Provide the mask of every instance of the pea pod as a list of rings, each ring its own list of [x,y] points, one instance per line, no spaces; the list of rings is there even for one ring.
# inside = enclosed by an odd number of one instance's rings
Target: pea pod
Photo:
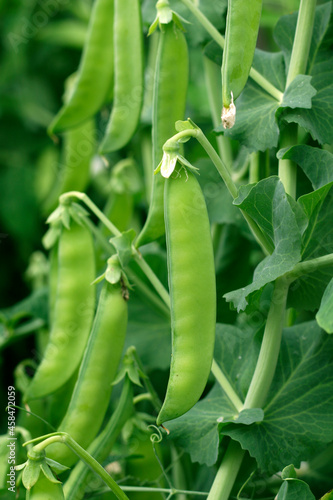
[[[188,50],[184,34],[173,22],[161,26],[161,30],[155,72],[155,78],[153,100],[152,134],[153,152],[153,170],[157,167],[162,157],[163,152],[162,148],[164,143],[175,133],[175,122],[184,118],[188,80]],[[154,176],[152,171],[153,183],[152,192],[149,210],[146,222],[136,241],[136,248],[156,239],[164,234],[164,210],[163,206],[164,178],[158,174]]]
[[[27,494],[26,499],[29,500],[65,500],[65,499],[61,482],[55,483],[46,478],[44,474],[40,472],[39,478],[33,487],[28,491],[27,489]]]
[[[179,417],[190,409],[199,399],[205,387],[210,371],[212,362],[215,336],[216,306],[216,292],[213,250],[208,216],[205,201],[199,184],[193,173],[187,172],[175,178],[170,177],[165,183],[165,216],[169,286],[171,303],[172,355],[169,379],[165,399],[161,410],[157,418],[157,424]]]
[[[49,127],[49,133],[53,134],[61,132],[73,127],[79,124],[95,114],[101,107],[107,98],[113,79],[113,0],[97,0],[94,2],[86,40],[78,72],[78,77],[71,96],[67,103],[61,108]]]
[[[105,282],[100,295],[98,306],[92,329],[80,369],[79,375],[65,416],[57,431],[66,432],[84,448],[87,448],[95,437],[103,421],[108,406],[112,388],[112,383],[116,374],[124,345],[127,323],[127,304],[122,295],[122,289],[120,285],[112,285]],[[73,465],[77,460],[76,455],[67,448],[60,444],[54,444],[48,447],[47,453],[49,457],[67,466]]]
[[[115,70],[114,95],[114,101],[112,110],[103,141],[100,147],[100,154],[118,150],[127,144],[133,135],[139,122],[143,98],[143,47],[140,0],[115,0],[114,9],[114,43],[115,53],[114,66]]]
[[[95,262],[93,242],[90,232],[87,228],[72,221],[70,229],[63,228],[60,236],[58,250],[58,278],[54,314],[54,321],[51,329],[50,336],[43,358],[37,369],[34,377],[25,394],[25,400],[40,398],[54,392],[67,382],[77,369],[82,358],[89,334],[94,312],[95,295],[94,288],[90,285],[95,277]]]
[[[101,463],[108,457],[123,427],[133,412],[133,390],[132,383],[128,377],[126,377],[119,401],[110,419],[103,430],[99,435],[91,444],[88,449],[89,454]],[[83,461],[79,461],[71,472],[64,486],[64,491],[66,500],[81,500],[84,496],[85,489],[89,486],[89,481],[93,478],[94,474]]]
[[[223,52],[222,67],[222,101],[223,105],[222,114],[222,121],[224,128],[231,128],[234,124],[236,111],[234,102],[242,91],[247,81],[253,59],[258,33],[262,7],[262,0],[228,0],[228,4],[225,39],[225,44]]]

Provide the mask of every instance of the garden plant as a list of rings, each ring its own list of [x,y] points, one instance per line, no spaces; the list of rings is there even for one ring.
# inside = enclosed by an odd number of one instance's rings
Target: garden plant
[[[6,126],[2,141],[0,182],[1,258],[0,363],[1,373],[0,498],[42,500],[120,499],[297,500],[333,500],[333,191],[333,1],[191,0],[18,0],[9,4],[0,1],[2,24],[1,118]]]

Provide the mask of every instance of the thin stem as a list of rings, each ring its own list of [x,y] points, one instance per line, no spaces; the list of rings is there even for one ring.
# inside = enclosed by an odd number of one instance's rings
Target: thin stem
[[[187,6],[187,7],[211,36],[213,40],[215,40],[222,49],[224,48],[225,40],[224,38],[214,26],[208,19],[192,1],[193,0],[181,0],[183,4]]]
[[[137,250],[133,257],[135,261],[147,277],[159,295],[168,308],[170,309],[170,298],[168,292],[147,263],[144,259],[141,254],[139,254]]]
[[[279,353],[285,316],[286,303],[288,291],[289,282],[283,277],[276,280],[273,294],[268,315],[262,343],[257,363],[244,404],[244,408],[259,408],[264,405],[268,392],[272,382],[275,371]]]
[[[259,182],[260,178],[260,159],[259,152],[252,152],[250,156],[250,160],[249,179],[249,183],[255,183]]]
[[[152,401],[152,397],[150,393],[143,393],[139,394],[133,398],[133,404],[136,405],[141,402],[144,401]]]
[[[153,404],[156,411],[159,412],[162,406],[162,404],[153,386],[150,381],[150,377],[145,377],[143,380],[146,389],[150,395],[151,396],[151,400]],[[145,373],[143,364],[142,364],[141,360],[136,351],[135,347],[132,347],[132,353],[139,368],[143,373]]]
[[[286,86],[287,88],[298,74],[305,74],[307,66],[310,47],[311,43],[313,28],[316,3],[316,0],[301,0],[298,16],[296,29],[287,78]],[[286,193],[295,198],[296,194],[297,165],[290,160],[285,160],[279,159],[279,176],[285,188]],[[280,148],[293,145],[297,142],[297,124],[288,124],[281,135]]]
[[[233,486],[242,463],[245,452],[237,441],[230,441],[229,445],[216,475],[207,500],[228,500]]]
[[[221,111],[222,107],[221,94],[222,96],[221,87],[221,74],[220,67],[207,57],[203,56],[204,67],[206,87],[207,91],[210,109],[214,128],[218,127],[221,121]],[[231,169],[233,161],[230,139],[222,133],[216,136],[217,147],[219,152],[219,156],[223,159],[230,171]]]
[[[173,488],[173,489],[154,487],[155,488],[149,487],[127,486],[122,486],[123,491],[134,492],[148,492],[152,493],[157,492],[170,494],[172,496],[171,497],[178,494],[182,494],[190,496],[208,496],[208,492],[204,492],[184,490]],[[149,498],[146,499],[149,500]]]
[[[227,168],[221,159],[218,155],[213,147],[199,128],[198,130],[197,139],[205,150],[211,159],[218,171],[221,177],[225,183],[231,195],[235,199],[238,195],[238,191],[237,187],[234,183],[230,174]],[[254,236],[256,240],[263,250],[265,254],[270,254],[273,252],[274,248],[272,244],[253,219],[247,214],[241,210],[241,212]]]
[[[181,140],[187,137],[195,137],[204,149],[214,164],[231,195],[235,199],[238,195],[238,191],[237,187],[233,181],[228,169],[221,159],[200,128],[196,127],[195,129],[187,129],[180,132],[171,137],[167,142],[172,142]],[[265,254],[270,254],[273,252],[274,248],[272,244],[253,219],[247,214],[241,210],[243,216],[248,224],[253,235]]]
[[[121,236],[122,233],[112,223],[105,215],[90,199],[86,194],[81,192],[75,191],[72,191],[65,193],[59,197],[60,203],[64,203],[68,202],[72,198],[76,198],[82,201],[100,220],[110,231],[114,236]]]
[[[217,381],[220,385],[223,390],[238,412],[242,411],[243,403],[235,392],[233,388],[224,374],[214,359],[213,360],[211,370]]]
[[[132,269],[126,267],[126,272],[130,280],[132,280],[137,288],[166,316],[170,316],[170,307],[163,301],[147,286],[145,282],[140,279]],[[85,223],[94,235],[99,243],[110,255],[114,255],[114,248],[104,237],[100,229],[96,227],[90,219],[86,218]],[[139,256],[140,262],[148,273],[149,272],[148,279],[152,280],[151,282],[157,291],[161,290],[161,293],[166,297],[167,292],[164,287],[160,289],[160,282],[149,266],[144,260],[142,256]],[[137,250],[134,259],[136,259],[138,255]]]
[[[69,435],[64,433],[62,440],[62,442],[68,446],[76,455],[86,463],[91,470],[98,474],[105,483],[112,491],[119,500],[129,500],[127,496],[124,492],[106,471],[92,456],[72,439]]]
[[[280,179],[284,186],[285,192],[295,199],[296,197],[297,175],[297,164],[289,159],[280,159],[278,172]],[[289,147],[297,143],[297,124],[292,123],[287,125],[285,129],[281,131],[280,148]]]
[[[296,264],[292,271],[289,272],[284,275],[285,279],[290,283],[302,276],[316,272],[327,267],[333,266],[333,253],[327,255],[316,258]]]
[[[295,77],[300,74],[305,74],[307,66],[309,53],[311,44],[314,21],[316,4],[316,0],[301,0],[293,46],[287,78],[286,86],[288,87]]]
[[[85,193],[75,191],[71,191],[61,195],[59,199],[60,203],[68,203],[72,198],[76,198],[84,202],[90,209],[110,231],[114,236],[121,236],[122,234],[105,215],[90,199]],[[170,307],[170,301],[169,294],[156,275],[138,251],[138,250],[132,247],[133,257],[136,262],[150,281],[153,286],[167,306]]]
[[[181,0],[183,4],[187,6],[188,8],[198,20],[201,24],[222,49],[224,48],[224,44],[225,42],[224,38],[213,25],[199,9],[197,6],[193,4],[191,0]],[[279,102],[281,102],[283,98],[283,93],[280,91],[266,79],[266,78],[253,68],[251,68],[249,76],[262,88]]]

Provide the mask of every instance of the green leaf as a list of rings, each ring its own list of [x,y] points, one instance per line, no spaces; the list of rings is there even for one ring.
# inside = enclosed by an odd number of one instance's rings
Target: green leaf
[[[297,75],[285,91],[283,96],[283,100],[281,104],[281,108],[286,107],[293,108],[298,108],[311,109],[312,105],[312,99],[317,93],[316,89],[310,84],[312,77],[308,75]]]
[[[115,247],[121,265],[124,269],[132,257],[132,244],[135,237],[135,230],[131,229],[118,236],[114,237],[110,239],[111,244]]]
[[[281,478],[284,480],[289,479],[297,479],[297,475],[293,464],[287,466],[282,470],[281,474]]]
[[[307,195],[300,197],[298,201],[308,218],[308,225],[302,236],[302,260],[307,260],[329,254],[333,252],[333,230],[331,222],[333,215],[333,183],[330,183]],[[311,274],[303,276],[294,282],[289,289],[288,302],[288,306],[308,310],[313,310],[319,307],[321,298],[333,274],[333,266],[324,269],[320,269],[315,271]]]
[[[234,414],[231,416],[223,416],[218,418],[218,422],[222,424],[233,422],[233,423],[249,425],[253,423],[259,422],[263,421],[264,417],[264,411],[260,408],[252,408],[250,409],[246,409],[242,410],[239,414]]]
[[[40,467],[43,473],[48,480],[53,483],[60,483],[60,481],[56,479],[50,467],[46,461],[45,459],[40,465]]]
[[[275,27],[273,34],[275,41],[282,51],[284,55],[286,66],[286,71],[288,71],[295,33],[298,15],[298,12],[291,13],[293,14],[282,16],[279,20]],[[319,47],[321,44],[327,30],[330,18],[331,8],[331,2],[327,2],[327,3],[316,8],[313,31],[309,55],[308,62],[308,67],[312,67]]]
[[[308,460],[316,450],[333,439],[333,395],[332,391],[333,377],[333,367],[332,363],[333,349],[333,339],[320,330],[316,322],[311,321],[284,330],[277,368],[268,398],[268,402],[264,408],[265,414],[264,421],[259,425],[255,424],[248,426],[228,424],[223,428],[223,433],[240,442],[242,447],[248,451],[257,460],[259,468],[270,473],[276,472],[292,462],[298,468],[301,461]]]
[[[24,486],[27,490],[30,490],[38,480],[41,470],[40,465],[41,467],[41,461],[43,460],[30,460],[30,458],[27,462],[26,466],[23,471],[22,477],[22,481]]]
[[[333,333],[333,277],[327,287],[322,298],[319,310],[316,315],[316,319],[319,326],[325,330],[329,334]]]
[[[315,500],[315,498],[306,482],[296,479],[286,479],[282,485],[279,490],[276,500]]]
[[[333,124],[331,118],[333,111],[333,56],[331,48],[326,46],[324,36],[332,36],[328,30],[331,8],[331,1],[321,6],[318,6],[316,10],[312,42],[311,45],[308,71],[312,77],[311,85],[316,89],[317,93],[312,100],[312,109],[297,108],[293,111],[289,110],[283,115],[284,121],[297,123],[310,133],[314,139],[321,143],[331,143],[333,132]],[[285,24],[284,29],[281,35],[279,26],[277,41],[279,45],[284,44],[284,50],[286,58],[289,62],[290,44],[291,38],[293,38],[296,22],[296,16],[292,15],[287,22],[283,17],[280,24]]]
[[[191,460],[209,466],[213,465],[217,461],[219,446],[219,428],[228,421],[252,423],[262,419],[263,415],[262,410],[254,409],[238,413],[234,406],[219,385],[215,384],[207,396],[196,404],[191,410],[184,415],[166,424],[170,432],[170,437],[191,456]],[[261,336],[226,324],[217,324],[216,331],[216,340],[214,358],[238,396],[244,399],[254,370],[261,342]]]
[[[245,309],[249,302],[248,296],[261,289],[268,283],[273,281],[278,277],[291,270],[301,259],[301,235],[295,214],[290,205],[281,182],[277,177],[270,177],[254,185],[242,186],[239,191],[239,197],[233,202],[252,217],[271,240],[274,245],[273,253],[260,262],[255,270],[252,283],[242,288],[223,295],[228,302],[232,302],[238,311]]]
[[[244,146],[248,148],[250,152],[257,151],[264,151],[269,148],[276,147],[278,143],[279,131],[276,119],[276,115],[279,105],[278,101],[271,96],[250,79],[236,103],[236,122],[233,128],[225,131],[222,124],[214,130],[217,132],[224,132],[226,136],[239,141]],[[265,78],[282,91],[284,90],[285,80],[284,62],[282,53],[269,53],[257,49],[253,61],[253,67],[262,74]]]
[[[57,473],[60,473],[65,471],[69,469],[70,468],[50,458],[46,457],[46,462],[50,467],[51,469]]]
[[[277,154],[278,159],[290,159],[299,165],[310,180],[314,189],[316,190],[333,181],[333,155],[331,152],[318,148],[306,145],[299,145],[281,149]]]

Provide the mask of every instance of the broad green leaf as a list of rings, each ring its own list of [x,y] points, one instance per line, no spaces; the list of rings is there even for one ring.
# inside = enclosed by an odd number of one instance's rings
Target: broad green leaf
[[[242,145],[248,148],[250,152],[257,151],[264,151],[269,148],[277,147],[279,131],[275,115],[279,105],[277,101],[251,80],[249,80],[244,90],[236,102],[236,122],[233,128],[225,131],[222,124],[214,130],[218,133],[223,133],[232,139],[238,140]],[[257,50],[256,51],[253,63],[254,68],[261,72],[270,82],[277,86],[279,90],[283,91],[284,85],[284,66],[282,53],[268,53]]]
[[[312,105],[312,99],[316,94],[316,89],[310,84],[312,77],[307,75],[298,75],[291,83],[287,88],[284,93],[282,102],[280,107],[298,108],[311,109]]]
[[[307,260],[325,255],[333,252],[333,230],[331,221],[333,216],[333,183],[330,183],[309,194],[303,196],[299,198],[298,202],[303,209],[309,221],[307,227],[302,236],[302,260]],[[297,280],[290,286],[288,298],[288,305],[298,309],[313,310],[319,307],[321,298],[333,274],[333,266],[326,268],[317,270],[310,274],[302,277]]]
[[[233,202],[252,217],[271,240],[274,245],[273,253],[260,262],[255,270],[252,283],[242,288],[224,295],[227,301],[232,302],[238,311],[244,310],[249,302],[249,295],[263,288],[267,283],[271,282],[286,272],[290,271],[301,258],[301,237],[295,214],[290,205],[281,182],[277,177],[271,177],[261,181],[255,185],[248,185],[240,188],[238,198]]]
[[[309,60],[308,71],[312,78],[311,85],[316,89],[317,93],[312,100],[312,109],[297,108],[294,111],[290,110],[282,117],[288,122],[295,122],[311,133],[312,137],[320,143],[331,143],[333,134],[333,124],[331,118],[333,111],[333,57],[332,48],[326,47],[324,35],[330,36],[328,29],[332,5],[330,1],[325,4],[317,7],[315,17],[314,27]],[[297,18],[296,14],[283,17],[278,24],[275,33],[275,39],[284,52],[286,58],[287,66],[289,64],[290,54]]]
[[[333,277],[327,287],[322,298],[319,310],[316,315],[316,319],[319,326],[325,330],[329,334],[333,333]]]
[[[298,468],[301,461],[308,460],[316,450],[333,439],[333,367],[332,363],[333,349],[333,338],[322,332],[316,322],[311,321],[284,330],[277,368],[268,398],[268,402],[264,408],[265,416],[263,423],[248,426],[228,424],[223,428],[223,433],[240,442],[242,447],[247,450],[256,459],[260,470],[272,473],[280,470],[288,464],[292,463]]]
[[[240,422],[244,419],[247,424],[261,420],[263,416],[262,410],[255,409],[238,413],[234,406],[219,385],[215,384],[213,388],[207,396],[196,404],[191,410],[181,417],[167,423],[166,427],[170,430],[170,437],[190,455],[192,460],[210,466],[216,462],[218,456],[219,442],[219,428],[227,422],[236,419]],[[261,341],[261,335],[256,335],[226,324],[217,324],[214,358],[235,391],[242,400],[245,396],[255,367]]]
[[[297,474],[295,470],[295,468],[293,464],[287,466],[282,470],[281,474],[281,478],[284,480],[289,479],[297,479]]]
[[[277,157],[283,159],[290,159],[299,165],[310,180],[314,189],[316,190],[333,181],[333,155],[331,152],[318,148],[306,145],[298,145],[283,149],[278,152]]]
[[[283,483],[279,490],[276,500],[315,500],[315,496],[312,493],[307,483],[298,479],[286,479]]]

